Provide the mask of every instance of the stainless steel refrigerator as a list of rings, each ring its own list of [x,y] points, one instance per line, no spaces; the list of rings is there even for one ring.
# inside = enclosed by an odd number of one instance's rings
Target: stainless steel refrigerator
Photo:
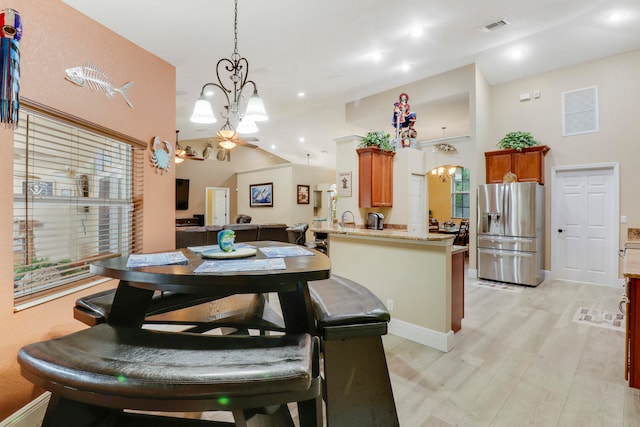
[[[523,285],[536,286],[542,282],[544,277],[544,186],[534,183],[507,183],[503,184],[489,184],[479,185],[477,195],[478,207],[477,216],[478,220],[477,235],[477,262],[479,278]]]

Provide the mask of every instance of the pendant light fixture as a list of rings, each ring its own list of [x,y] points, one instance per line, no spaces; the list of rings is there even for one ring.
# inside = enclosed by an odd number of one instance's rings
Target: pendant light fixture
[[[249,61],[238,53],[238,0],[234,0],[234,51],[230,58],[223,58],[218,61],[216,68],[217,82],[205,83],[202,87],[200,95],[195,105],[191,118],[192,122],[203,124],[211,124],[217,122],[213,109],[205,91],[208,86],[213,86],[221,90],[225,96],[227,102],[221,115],[226,122],[218,132],[218,136],[224,139],[219,145],[225,144],[230,148],[236,144],[231,140],[237,136],[236,132],[245,133],[253,133],[258,131],[255,122],[269,120],[265,109],[264,104],[258,93],[257,86],[253,80],[248,80]],[[230,81],[223,81],[223,76],[228,77]],[[248,90],[252,91],[250,96],[246,99]]]

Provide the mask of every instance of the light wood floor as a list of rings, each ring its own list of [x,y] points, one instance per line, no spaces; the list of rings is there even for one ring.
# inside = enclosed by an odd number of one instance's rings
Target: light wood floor
[[[534,288],[526,288],[519,294],[471,286],[468,279],[465,291],[465,317],[452,351],[443,353],[395,336],[385,336],[384,341],[401,427],[452,426],[509,426],[640,426],[640,391],[628,387],[624,379],[624,349],[623,332],[576,323],[571,319],[579,306],[616,312],[623,293],[621,288],[549,280]]]
[[[579,306],[617,313],[623,292],[621,288],[549,280],[534,288],[525,287],[521,293],[510,293],[469,285],[473,280],[467,279],[465,294],[465,317],[452,351],[444,353],[396,336],[388,335],[383,338],[401,427],[453,426],[530,427],[576,426],[611,427],[640,426],[640,390],[629,389],[624,378],[624,349],[623,332],[573,322],[572,318]],[[218,419],[222,414],[204,413],[204,419]]]

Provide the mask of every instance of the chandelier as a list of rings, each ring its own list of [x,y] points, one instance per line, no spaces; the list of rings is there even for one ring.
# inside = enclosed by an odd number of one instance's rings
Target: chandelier
[[[445,183],[452,178],[455,174],[458,166],[441,166],[433,169],[431,172],[432,176],[437,176],[442,183]]]
[[[217,83],[211,82],[203,84],[199,98],[196,102],[190,121],[200,124],[211,124],[217,122],[211,105],[208,99],[206,90],[209,85],[222,90],[227,102],[221,115],[225,122],[217,133],[220,140],[219,145],[227,150],[236,146],[234,141],[238,132],[243,134],[254,133],[258,131],[255,122],[268,120],[268,116],[265,110],[263,102],[258,93],[257,86],[253,80],[248,80],[249,61],[238,53],[238,0],[235,0],[234,17],[234,51],[230,58],[223,58],[218,61],[216,68]],[[246,89],[252,89],[252,93],[247,100],[246,95]],[[223,76],[228,77],[230,81],[223,81]]]

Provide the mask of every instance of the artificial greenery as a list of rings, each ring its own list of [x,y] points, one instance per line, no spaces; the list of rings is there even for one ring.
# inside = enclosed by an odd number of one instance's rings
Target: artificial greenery
[[[374,147],[378,147],[382,151],[388,151],[392,152],[395,151],[395,146],[391,143],[391,139],[390,134],[378,130],[369,132],[367,134],[363,139],[358,146],[358,148]]]
[[[540,143],[533,138],[533,136],[528,132],[517,131],[506,134],[504,138],[498,142],[497,147],[505,149],[515,149],[520,151],[524,148],[537,145]]]

